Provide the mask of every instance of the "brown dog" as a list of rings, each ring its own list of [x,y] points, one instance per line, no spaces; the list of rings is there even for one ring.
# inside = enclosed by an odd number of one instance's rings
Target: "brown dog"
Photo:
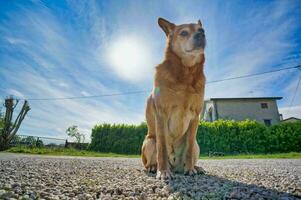
[[[196,165],[199,155],[199,147],[196,141],[196,135],[199,122],[199,117],[203,104],[205,80],[203,69],[205,59],[204,54],[205,43],[206,43],[204,31],[201,22],[189,24],[178,25],[178,26],[159,17],[158,23],[165,33],[167,37],[167,44],[164,61],[159,65],[156,68],[153,92],[147,101],[146,112],[146,117],[148,128],[148,132],[143,143],[142,150],[142,160],[145,167],[148,171],[157,171],[157,178],[172,178],[171,170],[191,175],[195,174],[202,169]]]

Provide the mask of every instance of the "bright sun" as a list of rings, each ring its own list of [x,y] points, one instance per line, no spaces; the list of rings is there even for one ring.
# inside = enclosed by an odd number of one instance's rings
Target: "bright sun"
[[[114,41],[114,42],[109,50],[109,60],[113,68],[118,75],[122,78],[132,81],[139,81],[145,78],[145,73],[150,67],[150,53],[148,50],[148,47],[143,40],[140,40],[136,38],[121,38]]]

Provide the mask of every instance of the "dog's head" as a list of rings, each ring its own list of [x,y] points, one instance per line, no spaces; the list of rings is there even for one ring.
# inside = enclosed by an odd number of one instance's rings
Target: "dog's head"
[[[162,28],[166,35],[168,40],[167,44],[168,46],[166,50],[171,51],[179,57],[184,65],[185,66],[189,67],[193,66],[198,63],[202,62],[202,60],[206,43],[205,33],[200,20],[196,23],[176,25],[162,18],[159,18],[158,21],[159,26]]]

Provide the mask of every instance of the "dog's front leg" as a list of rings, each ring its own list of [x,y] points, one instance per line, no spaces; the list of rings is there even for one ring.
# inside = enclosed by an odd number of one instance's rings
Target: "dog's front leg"
[[[199,122],[199,118],[197,116],[196,118],[192,120],[186,133],[187,135],[186,142],[186,153],[184,162],[184,173],[189,175],[193,175],[197,173],[199,172],[195,166],[199,156],[199,147],[196,141],[196,138],[197,130]]]
[[[172,178],[172,174],[171,173],[169,164],[168,160],[167,143],[166,144],[167,124],[166,117],[160,116],[157,115],[156,120],[156,134],[157,156],[157,166],[158,166],[157,170],[157,174],[156,178],[159,179],[168,179]]]

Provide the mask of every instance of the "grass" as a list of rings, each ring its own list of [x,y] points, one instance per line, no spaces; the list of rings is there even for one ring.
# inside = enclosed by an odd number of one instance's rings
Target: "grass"
[[[20,147],[13,147],[7,150],[6,152],[17,153],[36,154],[45,155],[66,156],[74,156],[95,157],[118,157],[133,158],[137,158],[141,156],[139,155],[130,155],[111,153],[104,153],[82,150],[78,150],[70,148],[33,148],[18,146]],[[249,154],[233,155],[229,155],[217,157],[200,156],[201,159],[256,159],[268,159],[266,158],[280,159],[284,158],[289,159],[301,159],[301,153],[291,152],[292,153],[288,153],[266,154]]]
[[[36,148],[24,147],[20,146],[18,147],[13,147],[7,150],[6,152],[16,153],[35,154],[46,155],[65,156],[75,156],[94,157],[126,157],[130,158],[139,157],[139,155],[127,155],[112,153],[103,153],[90,151],[82,150],[78,150],[71,148]]]
[[[248,154],[232,155],[228,155],[216,157],[200,156],[200,159],[269,159],[267,158],[274,159],[301,159],[301,153],[293,152],[289,152],[291,153],[284,153],[266,154]]]

